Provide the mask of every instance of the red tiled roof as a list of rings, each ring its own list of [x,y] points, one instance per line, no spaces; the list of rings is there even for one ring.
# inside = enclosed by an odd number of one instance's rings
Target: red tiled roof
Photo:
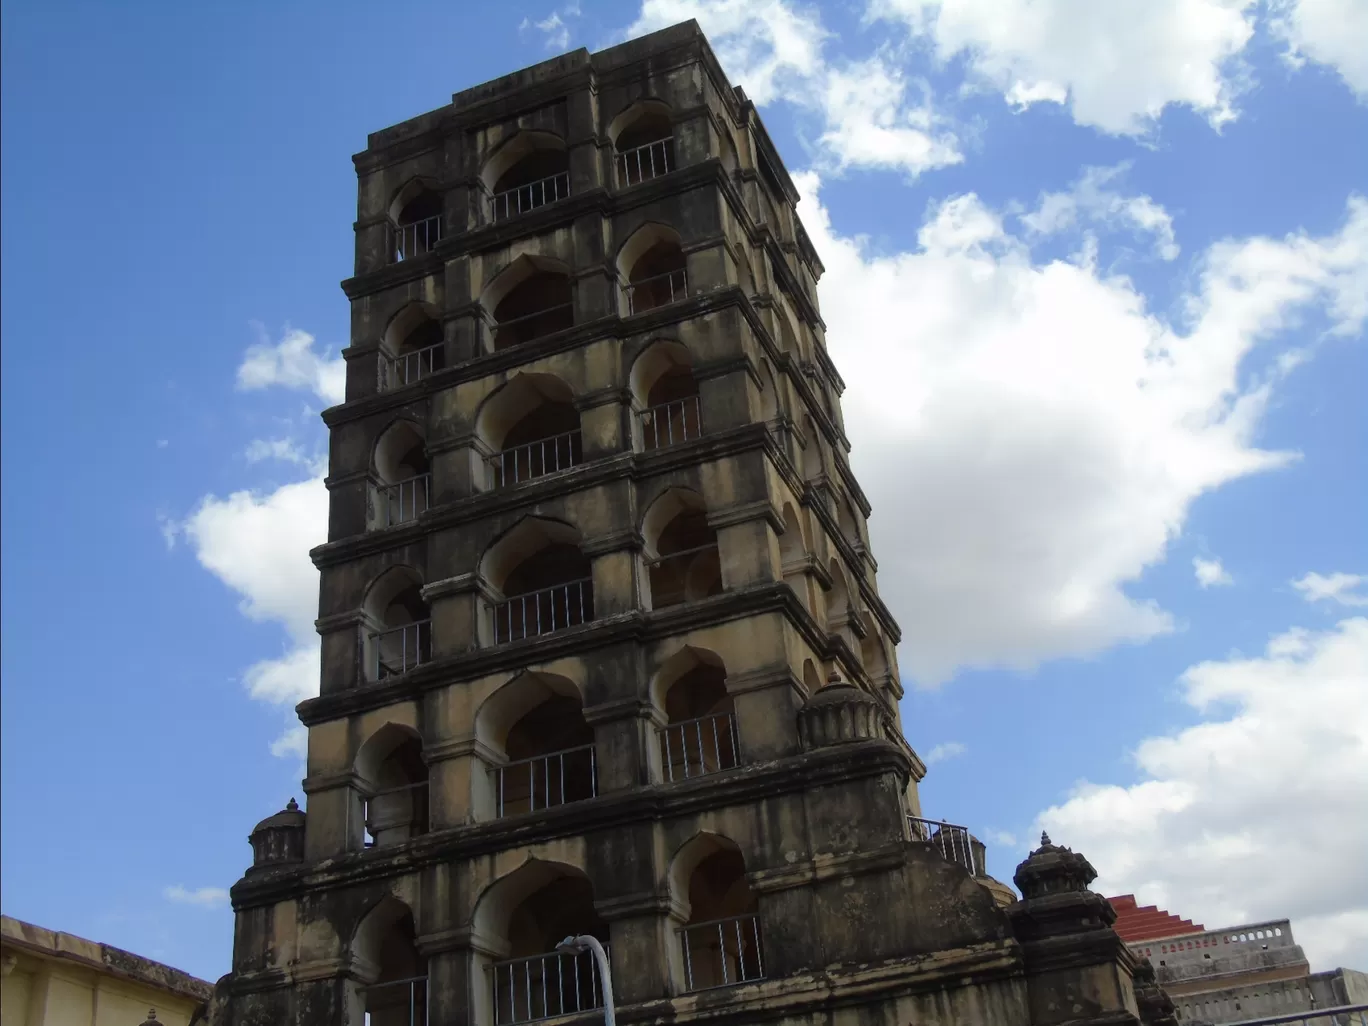
[[[1124,942],[1129,943],[1185,934],[1205,932],[1204,926],[1171,914],[1154,906],[1138,906],[1134,895],[1123,895],[1107,899],[1118,916],[1114,928]]]

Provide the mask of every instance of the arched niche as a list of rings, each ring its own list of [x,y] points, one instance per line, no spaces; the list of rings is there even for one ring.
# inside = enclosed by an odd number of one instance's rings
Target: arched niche
[[[414,916],[407,904],[392,896],[386,896],[363,917],[351,941],[352,963],[362,981],[360,1010],[368,1026],[423,1026],[427,1021],[428,1000],[426,959],[417,948]]]
[[[583,461],[583,444],[579,415],[569,386],[555,376],[547,374],[519,373],[493,393],[482,405],[476,417],[476,434],[491,452],[488,460],[490,488],[504,487],[576,466]]]
[[[481,307],[493,322],[491,347],[497,352],[570,327],[574,324],[573,288],[568,267],[558,260],[524,254],[515,259],[492,279],[481,294]]]
[[[667,724],[659,733],[662,776],[667,783],[734,767],[740,763],[740,757],[734,705],[726,686],[727,672],[722,659],[715,651],[686,645],[664,663],[651,681],[651,700],[664,715]]]
[[[381,386],[386,389],[406,386],[444,368],[447,364],[443,330],[439,311],[432,304],[413,302],[406,305],[388,322],[381,338],[383,372]]]
[[[636,314],[685,299],[688,295],[687,262],[679,233],[669,226],[651,221],[637,229],[620,248],[616,260],[617,273],[624,286],[628,314]]]
[[[424,759],[422,739],[415,729],[403,724],[387,723],[374,732],[359,748],[353,768],[362,786],[361,813],[367,837],[366,846],[381,847],[405,842],[429,831],[428,769]]]
[[[485,582],[503,598],[493,606],[492,640],[496,644],[547,634],[594,619],[592,565],[582,551],[579,531],[566,522],[528,515],[491,545],[480,561],[480,573]]]
[[[644,99],[632,104],[616,116],[610,124],[608,133],[614,144],[616,177],[619,187],[629,187],[668,173],[676,168],[676,158],[672,114],[669,106],[660,100]]]
[[[675,905],[688,910],[686,921],[677,936],[682,947],[685,991],[697,991],[764,978],[764,955],[756,898],[747,879],[744,857],[734,841],[706,831],[687,841],[672,858],[669,870],[669,885]]]
[[[435,249],[442,237],[442,195],[436,191],[435,184],[425,179],[415,179],[408,182],[396,192],[387,208],[387,214],[390,224],[391,260],[396,262],[422,255]]]
[[[700,437],[702,433],[699,387],[693,371],[692,357],[687,347],[674,340],[658,339],[645,348],[633,362],[629,376],[629,384],[635,404],[641,407],[640,419],[642,448],[648,451]]]
[[[430,461],[426,450],[424,426],[409,419],[395,419],[378,436],[372,454],[372,471],[375,475],[377,501],[371,526],[386,527],[414,520],[429,508],[431,493]]]
[[[716,530],[708,524],[706,506],[700,494],[684,488],[669,488],[654,499],[643,517],[642,528],[648,572],[651,607],[658,609],[719,594],[723,591]]]
[[[565,140],[553,133],[529,130],[518,133],[497,149],[490,157],[481,172],[481,183],[489,197],[489,210],[492,221],[504,220],[565,198],[570,194],[569,160]]]

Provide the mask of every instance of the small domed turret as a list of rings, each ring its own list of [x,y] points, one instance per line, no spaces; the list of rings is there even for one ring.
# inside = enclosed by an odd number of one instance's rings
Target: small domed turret
[[[284,809],[262,821],[255,827],[249,837],[254,853],[253,868],[269,865],[276,865],[302,861],[304,854],[304,832],[306,815],[292,797]]]

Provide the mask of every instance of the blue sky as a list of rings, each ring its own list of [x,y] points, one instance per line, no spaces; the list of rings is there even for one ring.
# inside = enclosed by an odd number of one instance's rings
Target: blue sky
[[[927,814],[966,824],[990,842],[990,870],[1005,880],[1041,827],[1092,858],[1107,892],[1128,891],[1212,926],[1289,915],[1316,968],[1368,966],[1368,507],[1364,489],[1368,290],[1368,9],[1358,0],[1131,0],[1103,6],[1060,0],[861,0],[815,7],[781,0],[582,3],[197,5],[8,2],[3,9],[3,558],[2,893],[4,913],[160,958],[211,980],[228,970],[232,925],[224,891],[248,864],[248,830],[300,790],[292,705],[316,683],[309,545],[323,540],[320,411],[335,400],[337,349],[346,344],[356,179],[349,159],[375,130],[446,103],[452,93],[575,46],[602,47],[635,32],[698,16],[733,79],[754,97],[805,197],[799,210],[828,269],[820,290],[858,472],[871,499],[881,588],[902,624],[906,732],[933,767],[921,790]]]

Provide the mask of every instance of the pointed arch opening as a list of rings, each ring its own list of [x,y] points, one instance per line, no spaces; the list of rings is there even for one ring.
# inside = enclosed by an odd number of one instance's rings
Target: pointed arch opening
[[[683,956],[685,991],[697,991],[764,979],[764,956],[757,901],[747,879],[744,858],[735,842],[715,834],[701,833],[682,846],[672,861],[668,877],[676,901],[689,909],[687,920],[677,933]]]
[[[706,507],[701,496],[687,489],[671,488],[654,500],[643,518],[642,532],[645,543],[645,558],[648,571],[650,608],[659,609],[720,594],[723,588],[716,530],[708,524]]]
[[[382,391],[410,385],[446,367],[446,350],[443,331],[436,309],[424,303],[411,303],[403,308],[389,323],[382,338],[381,377],[380,386]]]
[[[658,732],[663,779],[668,783],[733,768],[741,763],[734,704],[726,686],[727,672],[721,656],[709,650],[687,646],[664,663],[652,681],[651,692],[654,703],[665,715],[667,725]]]
[[[608,926],[595,909],[593,886],[582,870],[565,864],[531,860],[490,886],[477,903],[473,926],[488,948],[501,952],[501,958],[486,961],[487,971],[476,975],[484,981],[478,998],[484,1012],[475,1019],[505,1026],[602,1008],[603,994],[596,964],[588,953],[559,953],[555,946],[567,936],[591,935],[608,947]]]
[[[675,148],[671,111],[669,105],[657,100],[643,100],[633,104],[615,118],[609,127],[609,136],[613,139],[618,182],[619,187],[625,188],[664,175],[675,169]]]
[[[392,896],[386,896],[362,919],[352,939],[351,949],[355,968],[363,982],[361,989],[363,1022],[368,1026],[426,1026],[428,1019],[428,979],[427,960],[417,948],[414,916],[407,904]]]
[[[481,182],[489,198],[490,220],[502,221],[566,198],[570,193],[569,160],[565,140],[551,132],[525,131],[519,133],[502,146],[490,157],[481,173]]]
[[[492,318],[492,348],[498,352],[566,329],[574,325],[573,287],[567,268],[559,262],[545,258],[522,255],[515,260],[490,282],[482,297],[482,307]]]
[[[688,295],[687,262],[679,233],[665,224],[651,223],[642,226],[630,237],[619,252],[617,266],[620,279],[625,283],[624,290],[628,315],[635,314],[683,300]]]
[[[689,350],[677,341],[660,339],[648,346],[633,363],[629,381],[634,400],[641,408],[640,419],[643,450],[649,451],[701,437],[702,431],[700,394]]]
[[[583,444],[580,415],[574,404],[570,388],[557,377],[545,374],[518,374],[489,398],[481,408],[476,421],[476,433],[492,452],[487,459],[489,488],[502,488],[577,466],[583,461]]]
[[[430,461],[426,450],[423,426],[410,420],[396,420],[381,433],[373,450],[372,469],[376,483],[376,500],[373,514],[369,519],[371,526],[381,528],[393,526],[414,520],[429,508],[431,489]]]
[[[417,572],[407,567],[394,567],[382,574],[368,590],[362,610],[365,627],[363,646],[363,665],[368,680],[381,681],[402,675],[432,660],[431,613],[421,593],[422,581]]]
[[[388,209],[390,246],[389,253],[391,262],[399,262],[425,254],[435,249],[442,238],[442,197],[428,182],[414,179],[397,192]]]
[[[829,632],[838,632],[848,624],[851,612],[850,595],[846,580],[846,576],[837,559],[833,558],[829,561],[828,570],[831,580],[831,585],[826,597],[827,628]]]
[[[361,819],[364,826],[364,847],[381,847],[403,843],[429,831],[429,776],[421,738],[413,728],[389,722],[371,735],[358,750],[354,765],[361,792]]]
[[[516,675],[485,700],[476,715],[476,735],[503,761],[490,768],[490,808],[496,818],[515,816],[597,797],[597,766],[593,731],[583,716],[583,694],[577,683],[559,674],[528,671]]]
[[[594,620],[592,563],[582,550],[579,530],[564,522],[528,516],[491,546],[481,561],[481,576],[499,597],[492,606],[492,635],[495,645],[549,634]]]
[[[822,476],[824,472],[823,459],[821,449],[821,437],[818,432],[814,420],[809,416],[805,416],[802,461],[802,469],[805,480],[812,481]]]

